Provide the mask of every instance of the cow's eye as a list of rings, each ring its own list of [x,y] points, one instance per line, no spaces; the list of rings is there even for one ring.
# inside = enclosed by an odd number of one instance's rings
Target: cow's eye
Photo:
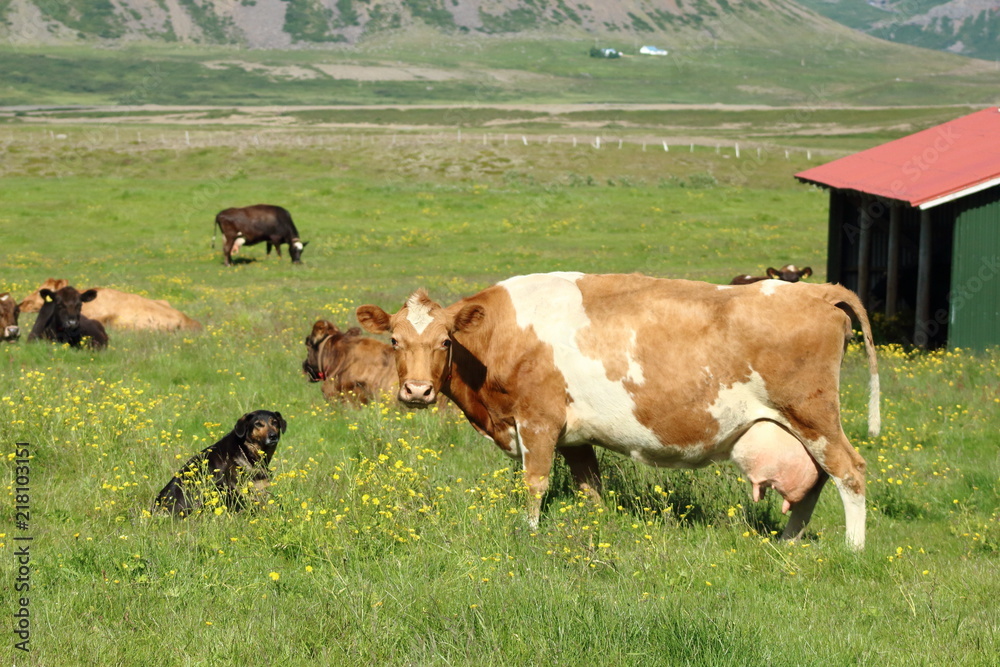
[[[391,338],[390,340],[390,344],[395,348],[396,347],[398,347],[398,343],[396,339],[395,338]]]
[[[442,342],[441,347],[445,349],[449,348],[451,345],[451,341],[450,339],[446,339]]]

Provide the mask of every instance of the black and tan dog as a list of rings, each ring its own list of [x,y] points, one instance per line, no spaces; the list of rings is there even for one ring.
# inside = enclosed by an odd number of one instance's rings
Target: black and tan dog
[[[269,465],[281,435],[288,425],[279,412],[259,410],[244,415],[238,420],[233,430],[218,441],[190,459],[160,492],[154,503],[154,511],[165,511],[177,516],[185,517],[201,507],[226,507],[233,510],[239,510],[254,502],[254,495],[258,497],[270,483]]]

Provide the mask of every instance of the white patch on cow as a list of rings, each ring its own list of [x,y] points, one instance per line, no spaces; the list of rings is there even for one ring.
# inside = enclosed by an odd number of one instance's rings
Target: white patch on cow
[[[592,325],[584,309],[582,295],[576,281],[584,274],[567,272],[518,276],[499,283],[509,294],[515,310],[517,325],[524,330],[532,330],[539,339],[551,347],[554,363],[565,379],[570,400],[567,406],[565,431],[561,441],[566,444],[600,443],[627,454],[637,450],[644,450],[645,457],[663,449],[663,445],[652,431],[637,420],[634,413],[636,405],[624,382],[608,380],[603,360],[586,356],[579,348],[580,333]],[[630,360],[629,380],[642,381],[641,369]],[[629,347],[634,348],[634,338]]]
[[[5,301],[10,299],[10,295],[7,293],[5,293],[0,299],[1,300]]]
[[[846,533],[847,544],[854,550],[860,550],[864,548],[865,542],[865,526],[866,518],[865,497],[853,491],[840,479],[834,477],[834,482],[841,496],[845,511]]]
[[[718,285],[716,286],[718,290],[722,290],[729,289],[733,287],[732,285]],[[748,277],[750,276],[745,276]]]
[[[522,469],[526,469],[525,458],[529,450],[524,444],[521,435],[520,426],[519,422],[515,427],[510,429],[511,435],[511,441],[514,445],[509,455],[516,458],[519,453],[522,464]]]
[[[768,296],[774,294],[775,290],[781,287],[787,287],[793,283],[775,279],[767,279],[769,280],[760,281],[761,289],[761,294]]]
[[[718,427],[717,442],[726,442],[744,430],[746,426],[763,419],[771,420],[787,426],[787,422],[775,408],[769,407],[769,400],[763,377],[752,368],[748,381],[735,383],[728,387],[720,386],[716,400],[707,410],[716,420]]]
[[[407,319],[414,328],[418,335],[423,333],[426,328],[434,321],[430,313],[430,306],[418,300],[415,295],[412,295],[406,305],[408,310]]]
[[[296,250],[301,251],[304,249],[304,244],[300,241],[294,241],[292,245]]]
[[[626,358],[628,365],[628,370],[625,379],[630,381],[635,385],[642,385],[645,381],[642,365],[633,357],[637,350],[637,332],[633,330],[626,352]]]

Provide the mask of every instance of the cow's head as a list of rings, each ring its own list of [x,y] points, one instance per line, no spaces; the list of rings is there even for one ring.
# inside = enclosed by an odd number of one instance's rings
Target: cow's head
[[[361,334],[360,328],[354,327],[345,332],[341,332],[335,324],[325,320],[319,320],[314,323],[311,333],[305,338],[304,344],[307,348],[307,357],[302,366],[305,374],[309,377],[311,382],[318,382],[326,379],[326,368],[329,352],[335,342],[344,336],[356,336]]]
[[[373,333],[390,333],[399,377],[399,401],[410,407],[427,407],[435,403],[438,394],[450,379],[455,333],[471,332],[480,326],[485,312],[481,305],[460,303],[445,309],[430,299],[423,289],[410,296],[400,311],[391,316],[377,306],[365,305],[358,308],[356,317],[365,329]]]
[[[301,263],[301,256],[305,246],[308,245],[308,242],[304,242],[295,236],[289,244],[289,253],[291,257],[291,261],[294,263]]]
[[[20,334],[20,330],[18,324],[18,318],[20,310],[18,305],[12,296],[8,293],[2,293],[0,296],[0,341],[7,342],[11,342],[17,340]]]
[[[48,289],[54,292],[70,284],[66,279],[60,279],[48,278],[37,290],[23,299],[19,306],[21,312],[25,313],[38,312],[45,303],[41,295],[41,290]]]
[[[44,303],[52,307],[51,321],[58,329],[66,331],[75,331],[79,326],[82,304],[91,301],[97,297],[97,291],[92,288],[82,293],[71,286],[66,286],[56,291],[44,288],[39,291]]]
[[[768,268],[766,272],[769,278],[781,280],[792,283],[797,282],[801,279],[811,276],[813,272],[810,266],[799,270],[795,265],[789,264],[784,266],[780,269]]]

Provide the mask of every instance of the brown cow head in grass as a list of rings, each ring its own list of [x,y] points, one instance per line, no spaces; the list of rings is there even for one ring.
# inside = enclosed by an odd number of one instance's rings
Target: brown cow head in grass
[[[0,341],[5,342],[12,342],[18,339],[20,335],[20,330],[18,324],[18,318],[20,311],[19,306],[11,295],[7,292],[0,294]]]
[[[318,382],[326,380],[329,373],[336,361],[333,357],[333,348],[337,341],[348,336],[359,336],[361,332],[360,328],[354,327],[343,333],[334,323],[324,320],[319,320],[314,323],[311,333],[304,340],[307,350],[307,357],[302,365],[303,371],[309,378],[311,382]]]

